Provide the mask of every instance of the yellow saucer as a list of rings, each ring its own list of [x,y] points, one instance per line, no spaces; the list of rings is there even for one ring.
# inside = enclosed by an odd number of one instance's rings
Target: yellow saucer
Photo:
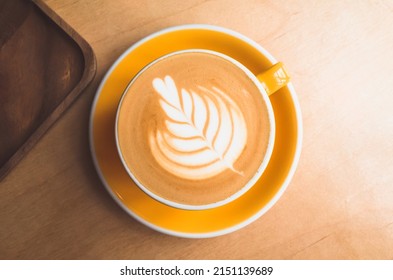
[[[300,110],[295,92],[291,83],[270,97],[274,112],[276,125],[276,135],[273,153],[270,161],[263,175],[251,189],[239,198],[227,204],[213,209],[192,211],[173,208],[154,200],[136,186],[124,169],[116,150],[114,127],[117,106],[124,90],[129,82],[137,72],[150,62],[159,57],[171,52],[190,48],[214,50],[230,56],[239,61],[255,74],[262,72],[277,62],[269,53],[254,42],[240,34],[223,28],[206,25],[186,25],[166,29],[151,35],[132,46],[115,62],[106,75],[97,91],[91,114],[90,125],[90,142],[93,159],[99,175],[107,190],[123,209],[136,219],[155,230],[171,235],[196,238],[217,236],[237,230],[257,219],[273,206],[285,190],[295,171],[300,154],[302,135],[302,124]]]

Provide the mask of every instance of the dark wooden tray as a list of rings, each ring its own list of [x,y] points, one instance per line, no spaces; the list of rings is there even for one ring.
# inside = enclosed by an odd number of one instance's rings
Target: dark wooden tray
[[[94,77],[96,70],[96,61],[92,50],[88,43],[46,5],[43,1],[13,0],[0,0],[0,180],[9,172],[32,147],[47,130],[69,106]]]

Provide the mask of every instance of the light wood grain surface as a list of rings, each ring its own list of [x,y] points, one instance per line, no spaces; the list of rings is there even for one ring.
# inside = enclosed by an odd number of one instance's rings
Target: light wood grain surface
[[[5,259],[344,259],[393,259],[393,1],[302,1],[227,1],[116,1],[102,0],[76,1],[46,0],[47,4],[63,18],[92,45],[97,58],[98,67],[96,78],[75,103],[9,175],[0,184],[0,258]],[[168,236],[151,230],[127,215],[108,195],[94,169],[89,152],[88,135],[88,120],[92,101],[98,85],[107,69],[123,51],[138,40],[165,27],[187,23],[205,23],[223,26],[242,33],[260,44],[286,64],[298,94],[304,120],[304,141],[299,166],[293,179],[284,195],[270,211],[252,224],[229,235],[208,239],[185,239]]]

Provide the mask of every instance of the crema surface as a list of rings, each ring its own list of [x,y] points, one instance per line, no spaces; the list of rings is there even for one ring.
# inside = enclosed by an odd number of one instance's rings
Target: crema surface
[[[118,144],[125,165],[132,177],[145,189],[158,196],[177,203],[191,205],[205,205],[225,200],[242,190],[250,180],[255,179],[265,157],[271,131],[271,124],[266,103],[259,89],[246,73],[227,59],[210,53],[198,52],[183,52],[161,59],[144,69],[133,81],[126,91],[119,109],[117,126]]]

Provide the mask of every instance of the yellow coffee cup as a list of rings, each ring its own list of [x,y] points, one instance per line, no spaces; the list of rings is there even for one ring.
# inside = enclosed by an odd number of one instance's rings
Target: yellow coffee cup
[[[117,112],[115,133],[118,152],[124,167],[136,185],[153,198],[165,204],[181,209],[198,210],[219,207],[236,199],[249,190],[265,171],[272,153],[275,136],[275,127],[274,114],[268,96],[287,84],[289,78],[282,64],[278,63],[259,75],[255,75],[237,60],[218,52],[201,49],[188,49],[170,53],[156,59],[147,65],[131,80],[120,101]]]

